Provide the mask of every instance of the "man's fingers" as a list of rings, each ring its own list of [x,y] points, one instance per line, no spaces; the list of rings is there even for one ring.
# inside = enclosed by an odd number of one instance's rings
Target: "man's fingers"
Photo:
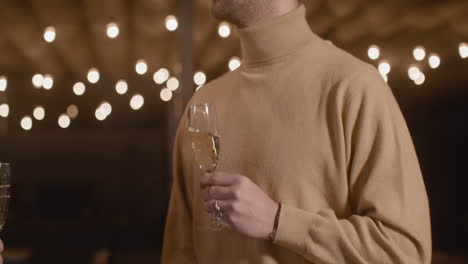
[[[0,252],[3,252],[4,250],[4,245],[2,240],[0,238]]]
[[[208,186],[203,189],[202,192],[202,197],[203,201],[216,200],[226,200],[235,198],[234,192],[232,187],[230,187],[211,185],[213,186]]]
[[[236,182],[236,181],[240,176],[235,174],[231,174],[222,172],[215,172],[211,173],[205,173],[202,177],[200,181],[200,188],[204,189],[205,187],[213,185],[225,186],[229,186]]]

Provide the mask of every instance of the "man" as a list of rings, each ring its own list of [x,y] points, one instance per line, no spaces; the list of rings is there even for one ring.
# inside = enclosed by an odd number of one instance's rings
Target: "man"
[[[213,12],[216,17],[237,25],[242,49],[242,66],[205,86],[195,93],[189,104],[209,103],[216,104],[220,141],[220,157],[217,169],[214,173],[203,174],[194,162],[184,116],[180,122],[175,144],[173,185],[164,241],[163,264],[198,263],[202,264],[221,263],[289,264],[310,263],[431,263],[431,240],[428,201],[418,161],[409,131],[393,94],[374,67],[357,59],[323,40],[310,30],[305,19],[305,8],[296,0],[213,0]],[[199,227],[209,223],[210,213],[214,212],[215,203],[219,206],[223,220],[230,227],[216,233]]]

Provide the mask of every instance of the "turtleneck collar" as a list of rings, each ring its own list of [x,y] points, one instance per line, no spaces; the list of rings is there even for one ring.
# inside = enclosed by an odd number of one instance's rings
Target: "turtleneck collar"
[[[237,29],[237,33],[240,38],[241,44],[243,64],[247,64],[264,62],[287,55],[291,53],[305,45],[310,41],[319,38],[311,30],[306,20],[306,14],[304,5],[300,5],[299,7],[283,15],[261,22],[249,27]]]

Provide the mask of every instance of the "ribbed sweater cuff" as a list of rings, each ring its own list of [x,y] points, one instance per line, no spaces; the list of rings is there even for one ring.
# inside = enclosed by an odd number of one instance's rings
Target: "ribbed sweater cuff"
[[[275,239],[273,242],[278,245],[288,248],[302,248],[305,239],[304,236],[307,235],[306,227],[304,225],[305,223],[300,222],[305,218],[300,214],[302,214],[301,210],[289,206],[283,203],[279,219],[279,222]]]

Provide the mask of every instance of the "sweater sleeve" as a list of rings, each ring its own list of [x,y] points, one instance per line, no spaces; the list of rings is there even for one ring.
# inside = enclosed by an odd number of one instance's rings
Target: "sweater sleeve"
[[[348,84],[353,92],[340,111],[342,123],[346,157],[349,202],[352,214],[342,219],[331,210],[305,211],[285,204],[281,212],[275,243],[293,251],[314,263],[402,263],[431,263],[431,236],[428,200],[419,164],[411,137],[400,109],[390,89],[377,72],[372,70],[358,75]]]
[[[172,164],[173,172],[171,193],[165,229],[162,254],[162,264],[182,264],[195,263],[195,259],[193,250],[192,229],[192,215],[190,189],[191,184],[188,181],[189,169],[186,161],[187,155],[187,146],[183,142],[185,137],[184,122],[185,113],[178,126],[173,149],[173,157]]]

